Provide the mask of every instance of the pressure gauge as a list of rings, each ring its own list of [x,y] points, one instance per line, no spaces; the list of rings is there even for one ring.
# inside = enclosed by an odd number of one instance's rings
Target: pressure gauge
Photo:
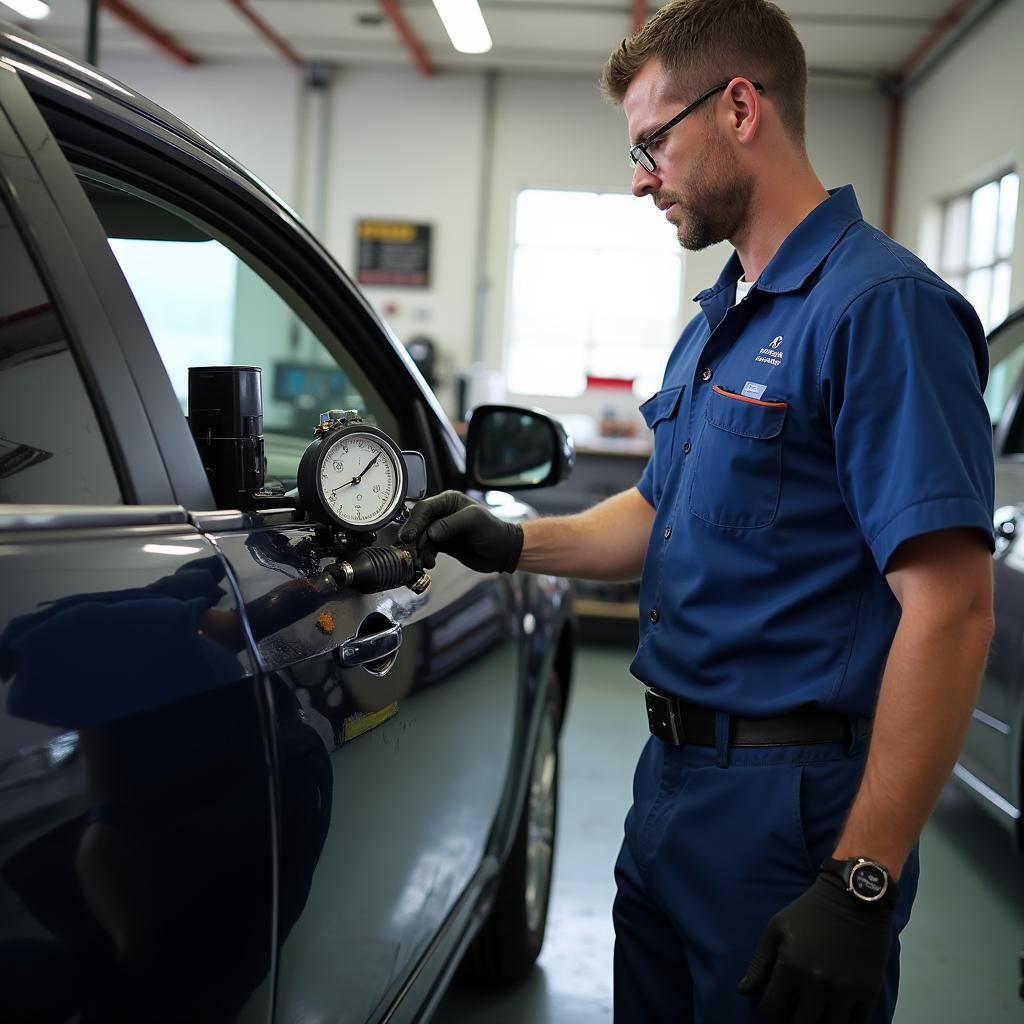
[[[321,423],[316,429],[316,438],[307,448],[300,460],[297,483],[301,502],[313,518],[357,532],[372,532],[393,520],[402,509],[408,490],[406,463],[402,452],[391,438],[382,431],[361,421],[355,413],[334,410],[321,415]]]

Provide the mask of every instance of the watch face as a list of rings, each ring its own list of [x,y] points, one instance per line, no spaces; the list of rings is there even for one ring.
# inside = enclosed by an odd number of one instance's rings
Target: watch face
[[[865,901],[875,901],[881,899],[888,887],[888,878],[886,873],[880,866],[870,862],[863,862],[852,867],[849,878],[849,887],[854,894]]]
[[[391,519],[402,499],[402,470],[394,449],[375,435],[363,432],[347,432],[329,443],[321,461],[317,483],[325,506],[342,523],[355,529],[371,529]]]

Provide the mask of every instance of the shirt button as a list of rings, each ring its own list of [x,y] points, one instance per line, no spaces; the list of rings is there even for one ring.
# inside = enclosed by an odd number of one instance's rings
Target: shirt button
[[[670,538],[672,533],[672,529],[671,525],[665,527],[663,536],[666,540]]]
[[[712,370],[709,368],[703,368],[701,375],[701,379],[705,382],[711,381],[712,376]]]
[[[659,613],[656,608],[652,608],[649,614],[649,618],[652,624],[656,624],[659,620]]]
[[[689,441],[686,441],[683,446],[682,451],[684,455],[688,455],[691,450],[691,445]]]

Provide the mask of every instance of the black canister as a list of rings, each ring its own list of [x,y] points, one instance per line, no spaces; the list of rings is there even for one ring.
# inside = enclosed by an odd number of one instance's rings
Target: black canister
[[[212,488],[217,507],[221,509],[252,509],[256,506],[255,493],[263,489],[265,477],[265,461],[261,380],[261,368],[249,366],[224,366],[220,367],[190,367],[188,382],[188,418],[191,431]]]

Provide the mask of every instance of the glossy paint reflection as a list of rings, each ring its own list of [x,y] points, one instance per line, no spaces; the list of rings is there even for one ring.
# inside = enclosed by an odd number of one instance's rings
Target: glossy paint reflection
[[[1024,645],[1024,548],[1020,531],[999,539],[993,563],[994,604],[996,609],[995,632],[977,700],[977,709],[970,723],[959,761],[976,779],[1019,808],[1019,736],[1011,735],[1011,725],[1021,720],[1021,706],[1024,699],[1019,683]],[[1001,459],[996,465],[996,521],[1004,521],[1013,514],[1024,515],[1024,508],[1015,503],[1024,495],[1024,466]],[[1014,821],[1008,817],[1005,823],[1012,827]]]
[[[6,706],[0,721],[0,784],[4,791],[0,844],[4,913],[0,929],[0,1019],[44,1021],[196,1020],[266,1020],[266,996],[244,1009],[273,965],[272,839],[267,734],[236,600],[220,559],[205,540],[190,532],[157,535],[138,528],[119,539],[79,532],[62,542],[29,536],[0,550],[0,567],[9,567],[0,594],[0,668]],[[301,763],[306,733],[326,756],[317,736],[304,726],[295,707],[280,731],[296,735],[288,760]],[[315,837],[295,859],[315,862]],[[296,870],[310,877],[311,866],[301,863]],[[293,905],[281,921],[299,916]]]
[[[518,599],[512,579],[479,577],[446,557],[440,559],[425,600],[398,591],[379,596],[377,605],[397,621],[404,611],[405,641],[392,672],[379,680],[359,670],[340,670],[332,659],[309,659],[284,674],[312,722],[335,742],[332,762],[336,776],[331,828],[307,908],[281,951],[278,1006],[289,1018],[361,1022],[384,1014],[484,861],[506,780],[516,722],[520,665],[515,626]],[[356,740],[344,741],[346,721],[397,702],[397,714]]]

